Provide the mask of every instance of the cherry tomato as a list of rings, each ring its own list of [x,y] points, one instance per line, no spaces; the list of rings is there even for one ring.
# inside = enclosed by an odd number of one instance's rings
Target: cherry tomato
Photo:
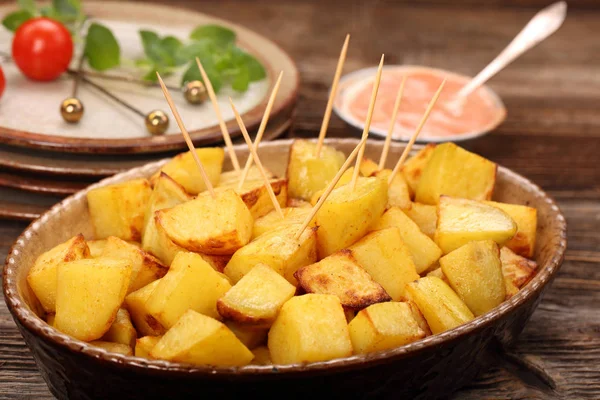
[[[15,33],[12,45],[12,55],[16,64],[24,75],[33,80],[46,81],[54,80],[67,69],[73,54],[73,43],[70,33],[65,26],[54,20],[43,17],[29,19],[19,27]]]
[[[5,80],[5,76],[2,68],[0,66],[0,97],[1,97],[4,91],[6,82]]]

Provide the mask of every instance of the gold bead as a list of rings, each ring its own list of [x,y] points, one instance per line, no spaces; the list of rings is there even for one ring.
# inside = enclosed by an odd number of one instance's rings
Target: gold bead
[[[204,85],[201,81],[196,80],[190,81],[185,84],[184,89],[184,96],[188,103],[193,104],[200,104],[204,102],[207,98],[207,93],[206,89]]]
[[[62,117],[66,122],[73,123],[79,122],[83,115],[84,111],[84,107],[80,100],[76,98],[67,98],[61,103],[60,112]]]
[[[146,115],[145,122],[146,127],[149,133],[153,135],[161,135],[165,133],[169,125],[169,119],[167,115],[163,111],[159,110],[154,110]]]

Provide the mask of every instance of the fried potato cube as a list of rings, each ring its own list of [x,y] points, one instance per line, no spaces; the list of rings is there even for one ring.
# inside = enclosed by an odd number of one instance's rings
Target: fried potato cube
[[[475,318],[473,314],[451,287],[439,278],[432,276],[427,276],[408,284],[406,289],[411,301],[415,303],[425,318],[433,334],[436,334],[453,328],[469,321]]]
[[[535,261],[529,260],[515,253],[510,249],[506,247],[502,247],[500,250],[500,258],[502,265],[502,271],[507,289],[507,298],[515,294],[521,288],[527,284],[533,277],[537,268],[537,264]]]
[[[221,322],[190,309],[186,311],[172,328],[167,331],[150,352],[152,358],[198,365],[231,366],[239,366],[248,365],[254,356],[250,350]]]
[[[137,339],[135,345],[134,355],[141,358],[152,359],[150,355],[151,351],[161,338],[163,336],[144,336],[144,337]]]
[[[367,177],[371,176],[378,171],[379,171],[379,168],[378,163],[366,157],[363,157],[360,164],[359,169],[360,174]]]
[[[261,346],[252,350],[252,351],[254,355],[254,359],[252,360],[252,364],[257,365],[270,365],[274,364],[272,363],[270,354],[269,350],[267,346]]]
[[[350,356],[352,352],[352,345],[344,311],[337,296],[321,294],[308,294],[300,296],[295,296],[285,303],[269,332],[268,339],[268,346],[272,361],[276,364],[290,364],[323,361]]]
[[[179,252],[175,258],[168,272],[161,280],[148,299],[146,305],[148,312],[163,326],[168,329],[173,326],[182,315],[189,309],[214,318],[221,318],[216,307],[217,300],[223,296],[231,287],[229,281],[216,271],[198,254],[186,252]]]
[[[413,156],[407,160],[401,168],[401,171],[406,180],[412,195],[416,192],[418,184],[424,169],[428,162],[437,144],[431,143],[423,148]]]
[[[306,140],[295,140],[290,148],[286,177],[288,181],[288,193],[290,197],[310,200],[314,193],[325,188],[334,177],[345,161],[345,154],[330,146],[323,145],[319,159],[315,157],[317,143]]]
[[[282,305],[295,294],[296,288],[269,266],[262,264],[257,264],[245,275],[222,297],[217,302],[217,309],[223,318],[235,321],[244,324],[266,327],[270,326],[275,319]]]
[[[137,331],[143,336],[161,336],[167,330],[149,313],[147,306],[147,300],[159,284],[160,280],[157,280],[140,289],[127,295],[125,299],[124,306],[129,312],[133,323]]]
[[[351,250],[343,249],[315,263],[301,268],[294,274],[299,284],[307,293],[328,294],[337,296],[344,308],[359,310],[376,303],[390,301],[391,298],[381,285],[376,282],[358,263],[352,254]]]
[[[233,321],[225,321],[225,324],[246,347],[251,350],[259,346],[266,344],[267,340],[268,328],[264,328],[256,327],[238,323]]]
[[[351,166],[344,172],[336,184],[334,188],[338,188],[343,186],[350,182],[351,182],[353,175],[354,167]],[[320,198],[326,190],[326,187],[322,189],[315,192],[310,200],[311,207],[312,206],[316,205]]]
[[[227,171],[221,173],[219,181],[219,186],[223,186],[235,184],[237,186],[239,183],[243,169],[238,172],[234,170]],[[257,180],[262,180],[263,177],[258,167],[254,163],[250,168],[246,177],[246,181]],[[268,178],[275,178],[274,174],[265,167],[265,171]]]
[[[107,241],[106,239],[101,239],[97,240],[90,240],[86,241],[86,243],[89,249],[91,259],[92,258],[96,258],[100,257],[106,245]]]
[[[448,280],[444,274],[441,268],[442,267],[437,267],[426,274],[426,276],[433,276],[438,278],[444,281],[445,283],[450,284]]]
[[[153,221],[155,211],[166,208],[170,208],[187,201],[191,200],[191,196],[186,192],[184,188],[164,172],[160,171],[158,177],[155,179],[152,192],[149,199],[144,218],[144,233],[147,228],[149,222]]]
[[[354,191],[349,184],[333,190],[316,215],[316,222],[319,227],[317,235],[317,245],[318,255],[320,259],[349,246],[364,236],[381,217],[388,201],[387,184],[384,180],[374,177],[360,177],[357,181]]]
[[[402,240],[399,230],[395,227],[391,227],[377,231],[371,232],[349,248],[354,258],[362,268],[364,268],[375,281],[380,284],[394,301],[399,301],[405,297],[405,286],[406,284],[419,278],[413,259],[408,248]]]
[[[126,260],[106,259],[82,259],[59,264],[57,270],[56,313],[54,326],[62,332],[80,340],[89,341],[101,338],[110,328],[125,297],[131,274],[132,268],[130,262]]]
[[[133,356],[133,351],[132,347],[120,343],[116,343],[97,340],[98,341],[91,341],[90,344],[100,348],[104,349],[109,352],[122,354],[128,356]]]
[[[425,332],[426,336],[430,336],[432,333],[430,328],[424,316],[419,309],[417,305],[413,302],[409,300],[409,301],[404,302],[409,305],[411,311],[414,319],[422,330]]]
[[[302,224],[306,218],[310,215],[312,208],[301,208],[290,207],[281,209],[284,215],[284,219],[281,219],[280,215],[274,210],[263,216],[255,220],[253,228],[252,240],[265,233],[287,226],[295,224]],[[316,221],[314,217],[308,227],[316,227]]]
[[[158,259],[134,245],[128,243],[114,236],[109,236],[101,256],[102,258],[123,259],[128,260],[132,267],[131,279],[127,293],[131,293],[164,276],[168,272],[168,267],[162,264]]]
[[[435,147],[429,160],[423,171],[416,190],[415,200],[420,203],[429,204],[437,204],[441,195],[445,195],[475,200],[491,200],[496,178],[497,165],[490,161],[478,155],[465,150],[450,142],[446,142]]]
[[[403,175],[401,174],[396,174],[393,181],[388,186],[388,206],[396,206],[402,209],[406,209],[411,207],[411,196],[409,187]],[[383,179],[387,183],[392,171],[388,169],[384,169],[377,172],[372,175]]]
[[[231,189],[236,191],[248,208],[255,219],[265,215],[275,208],[269,195],[267,187],[261,176],[260,180],[246,180],[241,190],[238,190],[238,182],[219,186],[216,191],[221,191]],[[284,179],[272,179],[270,182],[272,189],[280,206],[284,208],[287,203],[287,181]]]
[[[110,185],[90,190],[87,194],[88,207],[96,239],[104,239],[110,236],[115,236],[127,241],[140,241],[143,228],[145,211],[152,192],[149,181],[145,179],[137,179],[129,181]]]
[[[60,244],[38,256],[33,266],[29,271],[27,275],[27,282],[45,311],[49,313],[55,312],[56,306],[57,274],[57,267],[60,263],[65,262],[73,261],[90,257],[90,251],[82,234],[78,234],[64,243]]]
[[[48,325],[53,326],[54,326],[55,316],[55,314],[47,314],[46,317],[46,321]]]
[[[288,225],[270,232],[265,233],[237,251],[236,251],[223,271],[235,284],[256,265],[260,263],[267,265],[295,286],[297,282],[293,275],[298,268],[317,262],[316,241],[316,229],[306,228],[298,240],[294,237],[301,225]]]
[[[413,315],[410,304],[402,302],[388,302],[386,303],[374,304],[358,312],[355,318],[350,322],[348,326],[353,347],[355,354],[362,354],[390,349],[401,346],[423,338],[427,335],[420,327]]]
[[[412,203],[410,207],[402,210],[410,219],[414,221],[422,232],[433,240],[434,236],[437,224],[437,210],[436,206],[417,203]]]
[[[199,196],[195,199],[166,210],[156,211],[157,221],[165,231],[168,237],[176,244],[190,251],[194,252],[217,255],[230,255],[250,241],[254,220],[249,210],[240,197],[235,191],[231,189],[216,193],[214,198],[207,194]]]
[[[435,234],[435,241],[445,254],[450,252],[472,241],[478,241],[490,239],[502,245],[514,236],[517,231],[517,225],[508,214],[498,208],[476,201],[445,196],[441,196],[438,206],[438,222]]]
[[[537,228],[537,209],[522,205],[510,204],[488,201],[486,204],[496,207],[502,210],[514,220],[517,225],[517,231],[513,238],[507,241],[504,245],[516,253],[524,257],[531,258],[534,254]]]
[[[149,223],[145,229],[142,244],[142,248],[156,257],[163,263],[166,265],[170,265],[177,254],[182,251],[187,251],[187,250],[173,242],[167,235],[165,231],[159,223],[155,215],[153,219]]]
[[[129,312],[125,308],[120,308],[117,313],[114,321],[108,331],[104,334],[100,340],[108,342],[124,344],[133,349],[137,338],[137,333],[131,321]]]
[[[305,200],[288,197],[287,206],[287,207],[294,208],[311,208],[312,204],[308,201]]]
[[[497,306],[505,300],[506,292],[498,245],[492,240],[471,242],[451,252],[440,259],[440,266],[450,285],[476,317],[483,314]]]
[[[195,195],[207,189],[198,167],[195,162],[192,154],[189,150],[174,157],[166,164],[153,176],[153,180],[157,178],[161,171],[165,173],[184,188],[186,192]],[[202,163],[210,181],[214,186],[218,185],[224,158],[224,150],[221,148],[200,148],[196,150],[198,157]]]
[[[392,227],[396,227],[399,231],[402,241],[408,249],[413,259],[417,273],[421,273],[425,271],[441,257],[442,252],[436,243],[421,231],[415,222],[413,222],[399,207],[390,207],[370,230],[374,231]]]

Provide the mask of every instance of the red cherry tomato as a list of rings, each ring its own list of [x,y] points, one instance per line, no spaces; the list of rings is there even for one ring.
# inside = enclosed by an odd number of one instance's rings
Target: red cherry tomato
[[[4,91],[6,82],[5,80],[5,76],[2,68],[0,66],[0,97],[1,97]]]
[[[73,43],[70,33],[65,26],[54,20],[43,17],[29,19],[19,27],[15,33],[12,45],[12,55],[16,64],[24,75],[33,80],[46,81],[54,80],[67,69],[73,54]]]

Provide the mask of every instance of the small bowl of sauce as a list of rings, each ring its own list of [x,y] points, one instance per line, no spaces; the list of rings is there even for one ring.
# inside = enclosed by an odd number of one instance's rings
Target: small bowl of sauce
[[[447,80],[444,88],[417,140],[419,142],[463,141],[481,136],[496,128],[506,118],[506,108],[497,94],[485,85],[480,87],[467,96],[458,110],[451,108],[450,102],[458,91],[473,78],[439,69],[420,66],[398,65],[384,67],[370,127],[371,134],[385,137],[388,131],[398,90],[405,75],[407,78],[392,136],[394,140],[406,141],[410,139],[421,119],[429,102],[443,80]],[[374,79],[377,68],[366,68],[346,75],[340,79],[338,94],[334,103],[334,112],[347,123],[363,131]]]

